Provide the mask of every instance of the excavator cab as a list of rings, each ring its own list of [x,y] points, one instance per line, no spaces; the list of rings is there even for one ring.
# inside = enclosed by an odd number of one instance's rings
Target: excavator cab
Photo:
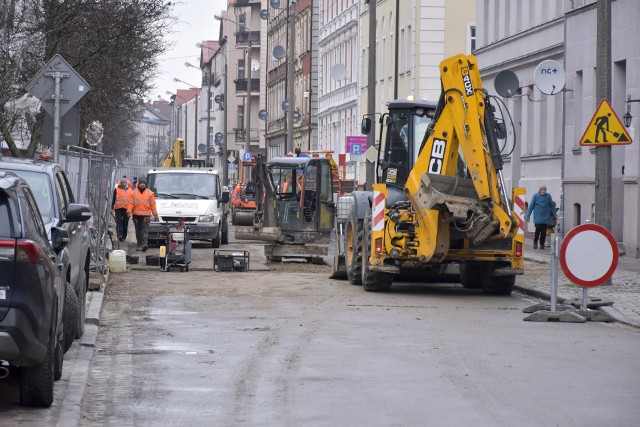
[[[269,179],[273,188],[277,215],[275,220],[278,227],[284,232],[326,233],[331,231],[333,224],[332,196],[333,190],[332,181],[332,170],[328,159],[320,158],[287,157],[273,159],[268,163]]]
[[[381,127],[379,157],[377,164],[377,182],[404,189],[409,173],[416,162],[421,149],[428,136],[427,131],[435,116],[436,104],[423,101],[416,101],[396,100],[389,103],[389,112],[384,114],[380,120]]]

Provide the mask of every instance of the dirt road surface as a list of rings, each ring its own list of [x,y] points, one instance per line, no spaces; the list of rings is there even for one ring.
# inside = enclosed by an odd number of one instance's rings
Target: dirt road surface
[[[130,272],[113,276],[105,299],[97,347],[83,404],[81,426],[134,426],[181,425],[234,426],[243,425],[290,426],[363,425],[372,426],[461,425],[634,425],[640,417],[637,401],[640,397],[640,331],[616,324],[568,324],[523,322],[522,308],[538,301],[525,296],[491,297],[453,283],[428,284],[400,284],[390,293],[368,293],[346,282],[329,279],[330,267],[299,263],[265,264],[260,245],[231,242],[230,249],[251,249],[251,272],[212,272],[212,248],[200,247],[194,250],[194,261],[189,272],[160,272],[158,267],[134,266]]]

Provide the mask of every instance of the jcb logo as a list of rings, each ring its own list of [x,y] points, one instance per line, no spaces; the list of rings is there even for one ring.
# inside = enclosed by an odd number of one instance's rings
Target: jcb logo
[[[467,97],[472,96],[474,92],[469,73],[469,69],[465,67],[463,69],[462,67],[463,82],[466,94]]]
[[[429,173],[437,174],[441,174],[443,165],[443,159],[444,159],[447,141],[445,140],[434,138],[428,170]]]

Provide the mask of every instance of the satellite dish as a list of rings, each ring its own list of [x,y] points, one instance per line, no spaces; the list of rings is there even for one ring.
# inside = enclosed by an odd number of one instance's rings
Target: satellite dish
[[[281,105],[283,111],[286,112],[287,112],[289,108],[289,104],[288,100],[284,100]]]
[[[518,78],[514,72],[510,70],[501,70],[497,75],[495,79],[494,84],[495,89],[498,94],[504,97],[510,98],[516,93],[519,88],[519,82]]]
[[[271,0],[270,3],[271,7],[275,9],[279,9],[280,7],[280,0]]]
[[[266,110],[263,109],[259,111],[258,116],[260,120],[266,121],[268,117],[268,114]]]
[[[295,123],[296,123],[300,122],[301,118],[301,113],[297,110],[293,112],[293,118]]]
[[[534,82],[536,86],[542,92],[549,95],[557,94],[559,92],[564,88],[565,82],[565,73],[561,64],[553,60],[545,60],[536,67],[534,74]]]
[[[337,80],[342,80],[346,78],[347,74],[347,69],[345,65],[340,63],[339,63],[332,66],[330,71],[330,75],[332,79]]]
[[[280,45],[278,45],[274,47],[272,53],[273,57],[277,60],[281,60],[282,59],[286,56],[286,52],[284,47]]]
[[[260,66],[260,64],[259,60],[255,59],[252,59],[251,62],[251,69],[252,71],[256,71],[259,70]]]
[[[219,144],[222,142],[223,138],[223,134],[221,132],[217,132],[214,136],[214,143]]]
[[[269,16],[268,10],[264,9],[263,8],[260,12],[260,18],[264,20],[267,20]]]
[[[219,94],[214,96],[214,102],[218,104],[222,104],[224,101],[224,96],[223,94]]]
[[[204,144],[199,144],[198,146],[198,150],[199,152],[203,152],[206,151],[206,145]]]

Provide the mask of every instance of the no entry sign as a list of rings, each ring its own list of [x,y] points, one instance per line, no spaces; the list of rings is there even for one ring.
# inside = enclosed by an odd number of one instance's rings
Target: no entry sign
[[[560,253],[560,262],[565,275],[575,284],[585,287],[595,287],[605,282],[613,275],[618,263],[618,249],[615,239],[607,229],[597,224],[583,224],[574,228],[567,234],[562,243]]]

